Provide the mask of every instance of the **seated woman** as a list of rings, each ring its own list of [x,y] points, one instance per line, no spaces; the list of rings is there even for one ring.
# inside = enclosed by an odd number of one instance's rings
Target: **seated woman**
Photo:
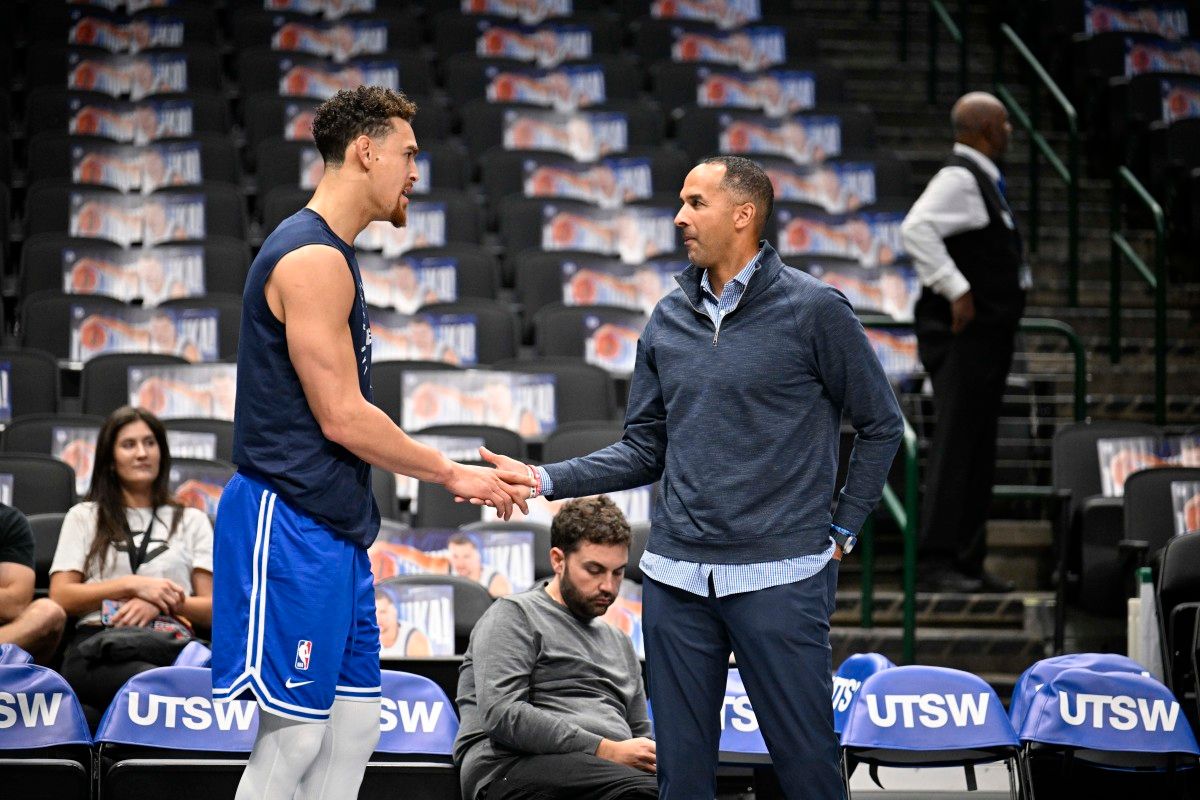
[[[205,513],[178,504],[169,494],[170,457],[164,425],[147,410],[126,406],[112,413],[99,431],[91,484],[86,501],[71,508],[64,520],[51,569],[50,595],[68,614],[80,618],[74,636],[65,649],[62,674],[74,688],[89,715],[101,714],[129,676],[163,664],[164,649],[170,654],[169,636],[139,638],[129,642],[138,652],[100,658],[80,652],[80,645],[108,628],[160,627],[177,623],[209,629],[212,615],[212,527]]]

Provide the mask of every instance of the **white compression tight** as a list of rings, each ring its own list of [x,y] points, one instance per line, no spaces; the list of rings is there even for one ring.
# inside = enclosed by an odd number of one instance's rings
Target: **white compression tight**
[[[259,709],[259,728],[254,747],[234,800],[326,800],[356,797],[367,764],[379,739],[380,701],[335,700],[328,722],[303,722],[284,718]]]

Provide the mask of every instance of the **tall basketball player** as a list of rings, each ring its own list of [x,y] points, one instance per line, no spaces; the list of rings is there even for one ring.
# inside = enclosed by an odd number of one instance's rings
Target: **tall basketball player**
[[[213,695],[220,702],[252,692],[260,708],[258,737],[236,796],[238,800],[280,800],[355,797],[379,734],[380,694],[379,635],[367,548],[378,533],[380,516],[371,491],[370,466],[442,484],[454,495],[494,507],[505,518],[531,494],[528,476],[457,464],[435,450],[413,441],[371,402],[371,332],[353,241],[372,220],[405,226],[409,192],[418,177],[414,158],[418,150],[411,123],[417,107],[402,94],[372,86],[339,92],[317,110],[312,131],[326,170],[307,206],[281,223],[267,238],[252,265],[244,290],[235,417],[234,459],[239,469],[222,494],[215,533]]]

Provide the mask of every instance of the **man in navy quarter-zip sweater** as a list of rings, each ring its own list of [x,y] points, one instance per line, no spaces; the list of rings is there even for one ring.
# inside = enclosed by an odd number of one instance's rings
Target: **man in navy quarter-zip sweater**
[[[735,654],[786,797],[828,800],[843,797],[831,708],[830,616],[834,609],[838,563],[878,500],[904,428],[895,396],[851,306],[838,291],[787,265],[760,236],[772,208],[773,187],[763,170],[747,158],[720,155],[698,164],[685,179],[677,219],[691,263],[677,279],[680,287],[658,303],[639,341],[622,440],[587,456],[529,470],[543,494],[559,499],[615,491],[663,481],[647,550],[642,559],[645,638],[650,701],[654,710],[660,796],[669,800],[713,798],[721,716],[730,651]],[[843,413],[857,432],[846,481],[831,515]],[[511,470],[523,465],[484,450],[484,457]]]

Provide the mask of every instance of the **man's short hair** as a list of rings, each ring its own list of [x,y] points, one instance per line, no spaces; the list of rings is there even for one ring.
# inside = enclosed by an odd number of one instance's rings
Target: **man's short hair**
[[[761,234],[773,211],[774,189],[769,177],[763,169],[755,162],[742,156],[720,155],[704,159],[700,164],[719,164],[725,166],[726,171],[719,186],[730,194],[736,204],[752,202],[756,208],[757,233]]]
[[[401,92],[377,86],[359,86],[351,90],[341,90],[317,107],[312,126],[312,131],[318,149],[327,165],[342,165],[347,146],[358,136],[383,137],[392,132],[391,119],[396,117],[411,122],[417,111],[417,105]]]
[[[551,546],[562,550],[564,554],[571,554],[584,542],[601,545],[617,545],[630,546],[632,539],[629,525],[622,512],[608,496],[601,495],[596,497],[575,499],[565,504],[554,517],[551,527]]]
[[[447,545],[470,545],[477,550],[482,550],[481,544],[479,538],[475,535],[467,532],[457,531],[450,536],[447,541]]]

